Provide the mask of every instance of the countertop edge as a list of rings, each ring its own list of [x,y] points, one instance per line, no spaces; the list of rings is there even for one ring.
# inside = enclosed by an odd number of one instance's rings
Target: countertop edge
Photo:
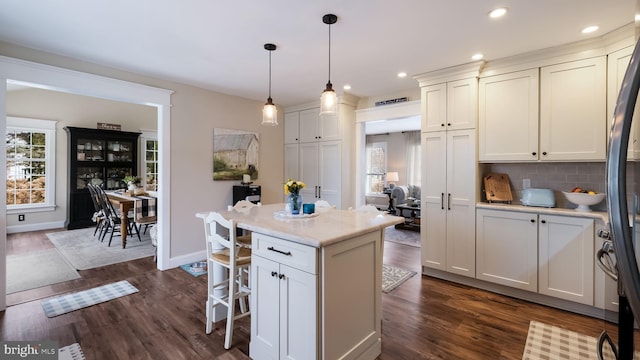
[[[485,209],[505,211],[509,211],[531,213],[554,215],[570,216],[584,218],[590,218],[603,221],[605,224],[608,223],[608,213],[601,211],[576,211],[575,209],[559,208],[553,208],[535,207],[511,204],[495,203],[476,203],[476,209]]]

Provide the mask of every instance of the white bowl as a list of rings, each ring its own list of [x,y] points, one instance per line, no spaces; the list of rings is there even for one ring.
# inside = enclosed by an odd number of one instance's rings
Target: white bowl
[[[591,211],[590,206],[598,204],[603,201],[606,195],[605,193],[598,193],[594,194],[571,192],[563,192],[568,201],[579,206],[574,210],[579,211]]]

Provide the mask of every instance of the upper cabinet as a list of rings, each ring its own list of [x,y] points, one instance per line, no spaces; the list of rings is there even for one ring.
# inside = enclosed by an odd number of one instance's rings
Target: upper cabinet
[[[604,161],[606,154],[606,56],[591,58],[541,68],[540,97],[540,159],[544,160],[569,161],[579,160]]]
[[[622,86],[623,80],[633,52],[633,46],[630,46],[614,52],[608,55],[607,68],[608,89],[607,90],[607,113],[608,127],[612,120],[613,119],[618,96]],[[631,131],[628,149],[627,158],[631,160],[640,160],[640,127],[636,119],[640,111],[640,102],[636,102],[636,108],[634,112],[634,118],[631,125]]]
[[[479,161],[509,161],[536,160],[538,149],[538,107],[539,71],[538,68],[482,78],[479,82],[479,124],[478,128],[479,144]]]
[[[303,110],[299,112],[299,135],[301,143],[311,142],[337,140],[341,140],[340,127],[337,115],[329,116],[319,116],[319,108],[313,108],[311,109]]]
[[[421,89],[422,104],[423,108],[422,127],[422,132],[428,132],[446,130],[451,130],[472,129],[476,127],[477,111],[477,94],[478,85],[476,77],[472,77],[423,87]]]
[[[300,112],[296,111],[295,112],[285,113],[284,118],[284,140],[285,144],[294,144],[299,143],[300,139],[299,130],[300,125],[299,122],[300,116]]]
[[[479,84],[479,161],[493,161],[605,161],[606,150],[606,56],[599,56],[526,70],[481,78]]]

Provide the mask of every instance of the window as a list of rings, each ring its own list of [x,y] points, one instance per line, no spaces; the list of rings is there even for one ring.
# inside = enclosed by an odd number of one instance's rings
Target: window
[[[375,143],[367,144],[366,151],[366,193],[382,193],[384,189],[387,158],[387,142],[377,142]]]
[[[158,154],[158,146],[157,133],[148,131],[145,131],[141,137],[142,145],[143,172],[144,174],[143,181],[145,190],[150,191],[158,191],[158,167],[159,163]]]
[[[12,213],[16,211],[50,211],[55,207],[55,131],[56,121],[21,118],[7,117],[6,147],[7,197],[7,212]]]

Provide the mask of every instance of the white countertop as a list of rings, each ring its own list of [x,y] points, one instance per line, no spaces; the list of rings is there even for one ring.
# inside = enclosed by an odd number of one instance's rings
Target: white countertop
[[[608,213],[601,211],[576,211],[575,209],[559,208],[553,208],[537,207],[500,203],[476,203],[476,209],[487,209],[509,211],[533,213],[553,215],[572,216],[586,218],[591,218],[602,221],[606,224],[608,221]]]
[[[319,248],[393,225],[404,222],[404,218],[381,212],[376,213],[347,210],[329,209],[322,211],[318,211],[317,216],[296,218],[287,218],[277,217],[273,214],[284,210],[285,204],[278,204],[264,205],[252,207],[247,211],[229,210],[219,211],[225,219],[233,219],[237,221],[237,227],[252,231]]]

